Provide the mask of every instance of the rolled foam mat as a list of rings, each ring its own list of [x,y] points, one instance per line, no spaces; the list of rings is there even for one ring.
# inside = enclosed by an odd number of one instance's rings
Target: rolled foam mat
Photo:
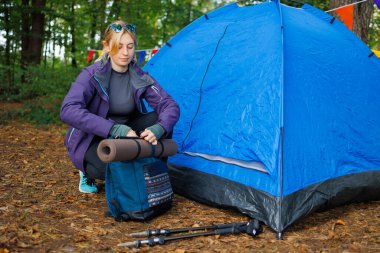
[[[156,144],[153,150],[152,145],[148,142],[142,139],[136,138],[138,139],[105,139],[100,142],[97,149],[97,153],[99,157],[103,162],[124,161],[132,160],[142,158],[148,157],[152,156],[152,152],[154,151],[154,157],[166,157],[174,155],[177,153],[178,146],[176,142],[171,139],[164,139],[158,140],[157,146]]]

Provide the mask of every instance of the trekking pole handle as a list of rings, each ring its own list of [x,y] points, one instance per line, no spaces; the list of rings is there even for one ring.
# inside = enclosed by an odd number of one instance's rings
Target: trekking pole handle
[[[176,233],[191,231],[203,230],[218,229],[229,228],[233,226],[240,226],[248,224],[246,223],[231,223],[229,224],[222,224],[212,225],[201,227],[187,227],[171,229],[155,229],[151,230],[149,229],[145,231],[140,232],[130,233],[129,236],[134,237],[145,237],[163,235],[167,236],[168,235]]]
[[[229,227],[220,229],[216,229],[214,232],[215,235],[219,235],[234,234],[238,234],[242,232],[237,228],[233,226],[234,227]]]
[[[161,229],[149,230],[148,228],[148,230],[140,232],[132,233],[129,234],[129,236],[134,237],[145,237],[161,235],[169,235],[171,233],[170,230],[166,229]]]
[[[254,237],[261,233],[262,231],[262,227],[259,221],[255,219],[254,219],[247,223],[247,224],[245,228],[245,231],[241,231],[246,233],[252,236]]]
[[[146,245],[153,246],[157,244],[159,244],[161,245],[165,243],[165,241],[164,237],[152,237],[154,238],[150,238],[143,240],[139,240],[128,242],[118,244],[117,246],[121,246],[120,247],[124,246],[132,248],[138,248],[143,245]]]
[[[236,223],[220,224],[215,225],[213,226],[217,229],[229,228],[234,227],[238,227],[244,225],[245,225],[248,223],[246,222],[242,223]]]

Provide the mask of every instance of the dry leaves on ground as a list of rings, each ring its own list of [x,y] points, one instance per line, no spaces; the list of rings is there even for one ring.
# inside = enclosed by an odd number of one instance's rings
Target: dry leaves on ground
[[[100,184],[103,192],[93,195],[80,194],[77,189],[78,171],[74,169],[67,156],[63,143],[65,127],[59,126],[50,126],[46,128],[37,128],[29,124],[17,122],[11,122],[1,126],[0,155],[0,253],[28,251],[33,252],[126,252],[128,249],[115,246],[119,243],[132,240],[127,234],[148,229],[190,227],[247,221],[249,218],[235,211],[213,208],[176,195],[174,207],[167,213],[151,221],[143,223],[133,222],[119,223],[110,218],[106,218],[102,215],[107,209],[105,201],[104,185]],[[255,239],[245,234],[235,235],[198,237],[191,239],[172,241],[162,245],[154,246],[154,252],[171,252],[175,253],[196,252],[362,252],[380,252],[380,202],[353,204],[323,212],[314,213],[292,225],[286,232],[284,240],[280,241],[275,239],[275,233],[265,225],[263,233]],[[136,252],[151,252],[149,246],[129,251]]]

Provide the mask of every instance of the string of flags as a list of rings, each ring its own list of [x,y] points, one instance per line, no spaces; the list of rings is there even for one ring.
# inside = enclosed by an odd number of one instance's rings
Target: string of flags
[[[140,66],[142,65],[144,61],[148,61],[153,55],[157,53],[159,49],[158,48],[154,48],[152,49],[147,49],[135,50],[135,54],[137,58],[138,62],[138,63]],[[100,57],[102,54],[102,50],[93,49],[89,48],[91,49],[88,49],[87,63],[91,62],[93,59],[96,51],[97,54],[97,57]]]
[[[335,11],[340,17],[345,25],[351,30],[353,29],[354,17],[354,5],[368,1],[369,0],[362,0],[357,2],[356,2],[342,6],[326,11],[327,13],[330,12]],[[380,8],[380,0],[374,0],[375,3],[378,8],[379,10]]]
[[[361,1],[338,7],[331,10],[326,11],[326,12],[330,12],[335,11],[340,17],[345,25],[352,31],[353,27],[354,19],[354,5],[364,2],[369,1],[367,0],[361,0]],[[380,50],[372,50],[376,56],[380,58]],[[376,5],[379,10],[380,8],[380,0],[374,0],[374,2]]]
[[[354,15],[354,5],[368,1],[369,0],[362,0],[357,2],[338,7],[330,10],[326,11],[327,13],[330,12],[334,11],[339,15],[346,26],[351,30],[353,29]],[[154,56],[153,55],[157,53],[159,49],[157,48],[153,48],[155,49],[147,49],[135,50],[136,56],[138,60],[138,64],[141,66],[142,65],[144,61],[149,61],[149,59]],[[96,51],[99,58],[102,54],[102,50],[90,49],[88,49],[88,52],[87,63],[91,62],[94,56],[94,55]],[[380,0],[373,0],[376,5],[379,10],[380,8]],[[372,50],[375,54],[376,55],[380,58],[380,51],[376,50]]]

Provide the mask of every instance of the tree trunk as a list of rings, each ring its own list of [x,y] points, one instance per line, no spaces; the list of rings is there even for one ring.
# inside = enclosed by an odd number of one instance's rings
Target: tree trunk
[[[71,38],[72,36],[71,45],[71,63],[72,67],[76,68],[77,67],[77,63],[75,58],[76,48],[76,44],[75,27],[75,0],[72,0],[71,11],[71,17],[70,28]]]
[[[53,23],[52,29],[53,43],[52,47],[52,51],[50,51],[52,55],[52,68],[54,68],[55,63],[55,59],[56,43],[57,38],[56,34],[56,30],[55,21]]]
[[[32,0],[33,11],[32,14],[32,23],[31,34],[29,42],[30,46],[30,63],[36,64],[40,64],[41,60],[43,44],[44,28],[45,15],[42,11],[45,6],[45,0]]]
[[[10,29],[9,12],[9,8],[12,6],[9,6],[4,0],[3,4],[4,10],[4,21],[5,37],[6,41],[5,50],[5,69],[6,67],[5,76],[5,83],[4,87],[0,87],[9,90],[10,90],[13,85],[11,66],[11,60],[10,53],[11,51],[10,46],[11,48],[10,41]]]
[[[48,19],[47,24],[48,24],[47,35],[47,40],[45,44],[44,54],[44,65],[46,68],[47,64],[47,58],[49,53],[50,55],[50,50],[49,48],[50,42],[52,35],[52,28],[51,24],[52,18],[52,14],[48,15]],[[53,9],[53,1],[50,1],[50,7],[49,5],[50,14]]]
[[[98,12],[96,2],[95,0],[90,3],[95,11],[91,11],[91,24],[90,37],[91,41],[90,44],[90,48],[95,48],[96,45],[94,44],[96,43],[95,40],[97,29],[96,31],[97,25],[97,14]],[[100,33],[102,39],[103,36],[103,33]]]
[[[368,0],[368,1],[361,3],[357,4],[354,13],[354,25],[353,29],[356,34],[361,38],[364,43],[368,44],[368,38],[370,22],[372,17],[373,11],[373,7],[374,3],[373,0]]]
[[[27,69],[28,64],[30,61],[29,39],[30,31],[30,13],[29,8],[30,10],[29,0],[22,0],[22,5],[21,10],[22,14],[21,21],[21,67],[22,71],[21,80],[22,83],[27,83],[27,79],[25,74],[25,70]]]
[[[105,24],[106,14],[106,12],[107,0],[102,0],[98,2],[100,2],[99,11],[98,16],[99,14],[98,27],[100,34],[102,38],[105,36],[103,36],[106,25],[108,25],[109,24]]]
[[[373,4],[374,4],[373,0],[368,0],[368,1],[354,5],[354,18],[353,31],[364,43],[368,43],[368,39],[369,27],[372,16],[373,10]],[[330,5],[331,9],[357,2],[358,1],[350,0],[330,0]],[[342,19],[334,12],[335,13],[331,13],[340,20]]]

